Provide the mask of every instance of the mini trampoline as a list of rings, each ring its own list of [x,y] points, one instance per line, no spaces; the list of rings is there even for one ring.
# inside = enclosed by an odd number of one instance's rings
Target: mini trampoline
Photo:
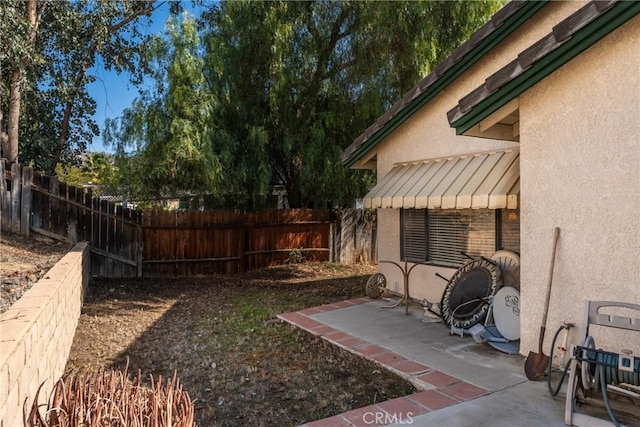
[[[441,301],[441,313],[443,321],[447,326],[463,329],[467,329],[483,321],[487,314],[493,296],[502,285],[502,275],[500,269],[493,260],[482,258],[467,263],[455,272],[446,286]]]

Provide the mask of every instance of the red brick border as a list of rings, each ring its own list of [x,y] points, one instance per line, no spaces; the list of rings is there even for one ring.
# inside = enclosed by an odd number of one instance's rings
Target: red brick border
[[[346,426],[377,425],[385,425],[374,422],[377,415],[388,424],[396,422],[401,418],[408,419],[428,412],[480,397],[489,393],[489,391],[438,371],[420,363],[408,359],[377,345],[353,336],[309,317],[311,315],[371,302],[369,298],[357,298],[340,302],[288,313],[279,314],[278,318],[292,325],[318,336],[348,351],[372,361],[410,381],[419,391],[411,395],[390,400],[365,407],[356,409],[328,418],[304,424],[305,427]]]

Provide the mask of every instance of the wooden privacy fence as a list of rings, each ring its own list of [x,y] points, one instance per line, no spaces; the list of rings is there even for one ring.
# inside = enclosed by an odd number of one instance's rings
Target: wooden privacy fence
[[[225,211],[169,211],[155,210],[137,211],[93,196],[92,189],[69,186],[53,177],[36,174],[29,168],[13,164],[10,170],[5,170],[4,161],[0,160],[0,215],[1,229],[28,236],[35,232],[51,238],[68,242],[90,241],[92,257],[91,274],[95,277],[179,277],[215,274],[233,274],[281,263],[313,260],[349,263],[360,262],[376,263],[375,211],[348,209],[339,211],[302,209],[290,210],[273,210],[249,213]]]
[[[142,275],[142,229],[140,225],[142,218],[142,213],[133,209],[128,209],[114,203],[94,197],[91,188],[77,188],[58,181],[56,177],[40,175],[28,167],[22,167],[14,163],[9,170],[5,170],[5,161],[0,160],[0,188],[0,226],[2,230],[28,236],[34,232],[57,240],[73,243],[80,241],[87,241],[91,243],[92,263],[91,270],[93,276],[116,277],[134,277]]]
[[[272,210],[253,213],[244,213],[225,211],[145,211],[143,217],[144,247],[143,273],[145,277],[158,277],[204,275],[214,273],[233,274],[284,262],[297,262],[304,259],[331,260],[330,240],[332,224],[331,212],[327,210],[305,210]]]

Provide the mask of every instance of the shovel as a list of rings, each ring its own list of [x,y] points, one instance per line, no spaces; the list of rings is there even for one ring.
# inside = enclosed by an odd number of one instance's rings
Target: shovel
[[[541,378],[547,371],[549,363],[549,356],[544,354],[542,348],[544,340],[551,290],[553,275],[555,261],[556,249],[560,230],[557,226],[554,230],[551,263],[547,286],[545,302],[539,337],[538,353],[530,351],[525,361],[524,367],[526,376],[530,380],[536,380]]]

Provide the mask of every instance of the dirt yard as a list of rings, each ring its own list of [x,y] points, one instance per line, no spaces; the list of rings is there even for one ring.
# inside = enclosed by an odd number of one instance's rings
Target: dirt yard
[[[41,238],[37,236],[26,238],[6,232],[0,232],[0,313],[6,311],[12,303],[21,297],[23,293],[45,274],[71,248],[69,244],[57,242],[47,238]]]
[[[364,295],[364,284],[374,268],[367,266],[346,266],[323,263],[285,265],[252,272],[241,277],[196,278],[183,280],[95,280],[91,285],[66,370],[109,368],[123,368],[128,358],[131,372],[142,371],[143,376],[154,375],[171,376],[175,370],[191,397],[196,399],[197,419],[200,426],[236,426],[241,425],[288,426],[297,425],[414,392],[410,384],[366,361],[279,321],[276,314]]]

